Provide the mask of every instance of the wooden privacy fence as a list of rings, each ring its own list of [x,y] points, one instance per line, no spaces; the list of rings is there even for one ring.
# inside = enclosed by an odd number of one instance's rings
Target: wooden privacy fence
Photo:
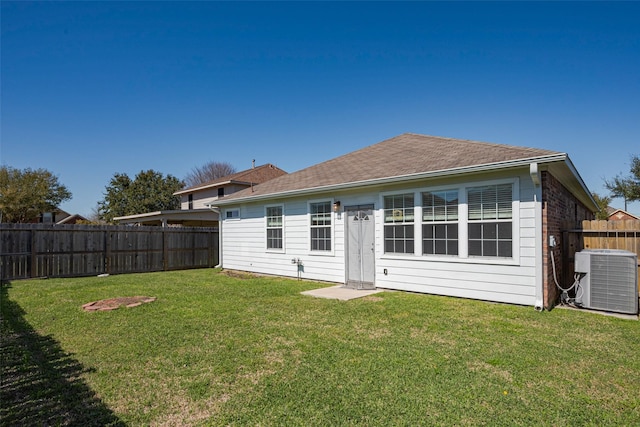
[[[216,228],[185,227],[149,227],[33,224],[0,224],[0,280],[7,280],[46,277],[68,277],[174,270],[211,267],[218,264],[219,257],[218,242],[218,232]]]
[[[623,220],[617,221],[596,220],[592,221],[582,221],[584,244],[584,249],[616,249],[625,250],[636,253],[640,258],[640,220]]]
[[[573,264],[575,257],[575,252],[585,249],[618,249],[636,253],[640,261],[640,220],[622,220],[618,221],[596,220],[586,220],[582,222],[582,229],[568,229],[563,234],[563,253],[565,261],[572,264],[569,270],[574,271]],[[638,278],[638,288],[640,291],[640,267],[639,265]]]

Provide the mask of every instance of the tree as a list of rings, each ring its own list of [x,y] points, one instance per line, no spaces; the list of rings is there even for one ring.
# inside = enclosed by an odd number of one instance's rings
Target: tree
[[[193,168],[184,180],[186,187],[192,187],[232,174],[236,172],[235,168],[228,162],[220,162],[210,161],[202,166]]]
[[[601,196],[594,192],[592,195],[597,205],[598,209],[596,213],[596,220],[608,220],[608,208],[612,198],[607,196]]]
[[[66,187],[59,183],[57,176],[45,169],[38,169],[34,170],[29,168],[22,170],[6,166],[0,166],[0,222],[24,223],[38,217],[42,213],[55,211],[62,202],[71,199],[72,195]]]
[[[84,220],[80,219],[76,221],[76,224],[90,225],[102,225],[106,224],[106,221],[102,220],[99,211],[99,206],[97,203],[91,210],[90,214],[87,216],[86,220]]]
[[[98,211],[101,219],[110,223],[116,217],[157,211],[179,209],[180,199],[172,194],[183,188],[183,183],[171,174],[165,177],[162,173],[151,170],[146,170],[137,174],[133,180],[126,174],[115,173],[107,187],[104,199],[98,202]]]
[[[633,201],[640,200],[640,156],[636,155],[631,157],[631,165],[630,169],[631,175],[627,176],[618,175],[614,178],[610,180],[604,179],[604,185],[610,192],[612,197],[620,197],[624,199],[624,209],[627,210],[628,202]]]
[[[99,204],[96,204],[91,210],[91,211],[88,216],[87,219],[91,224],[104,224],[104,220],[101,219],[100,211],[99,208]]]
[[[628,210],[627,209],[628,202],[634,200],[634,193],[633,182],[631,179],[623,177],[619,175],[614,178],[610,180],[605,180],[605,188],[610,191],[611,197],[618,197],[623,198],[624,202],[624,210]]]
[[[640,200],[640,155],[636,155],[631,157],[631,171],[633,184],[632,195],[633,200]]]

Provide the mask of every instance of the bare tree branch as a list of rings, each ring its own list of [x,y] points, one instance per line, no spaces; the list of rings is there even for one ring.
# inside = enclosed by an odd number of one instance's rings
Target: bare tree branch
[[[184,179],[184,181],[187,187],[192,187],[232,174],[236,172],[235,168],[228,162],[220,162],[210,161],[202,166],[193,168],[190,172]]]

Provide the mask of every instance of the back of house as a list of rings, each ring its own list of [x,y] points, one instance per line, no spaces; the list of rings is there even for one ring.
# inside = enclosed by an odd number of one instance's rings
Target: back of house
[[[214,203],[221,211],[221,264],[223,268],[341,283],[353,288],[383,288],[530,305],[540,309],[551,306],[558,296],[548,263],[549,251],[559,251],[557,246],[549,247],[549,235],[560,240],[562,224],[568,219],[577,222],[593,218],[596,204],[567,154],[548,150],[407,133],[264,183],[253,189],[240,191]]]

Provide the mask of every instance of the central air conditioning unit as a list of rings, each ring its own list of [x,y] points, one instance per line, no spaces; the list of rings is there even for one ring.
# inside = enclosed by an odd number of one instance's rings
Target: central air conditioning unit
[[[579,288],[576,292],[576,304],[580,305],[585,308],[629,314],[638,314],[638,273],[637,254],[622,250],[598,249],[580,251],[575,254],[575,270],[576,274],[580,273]]]

